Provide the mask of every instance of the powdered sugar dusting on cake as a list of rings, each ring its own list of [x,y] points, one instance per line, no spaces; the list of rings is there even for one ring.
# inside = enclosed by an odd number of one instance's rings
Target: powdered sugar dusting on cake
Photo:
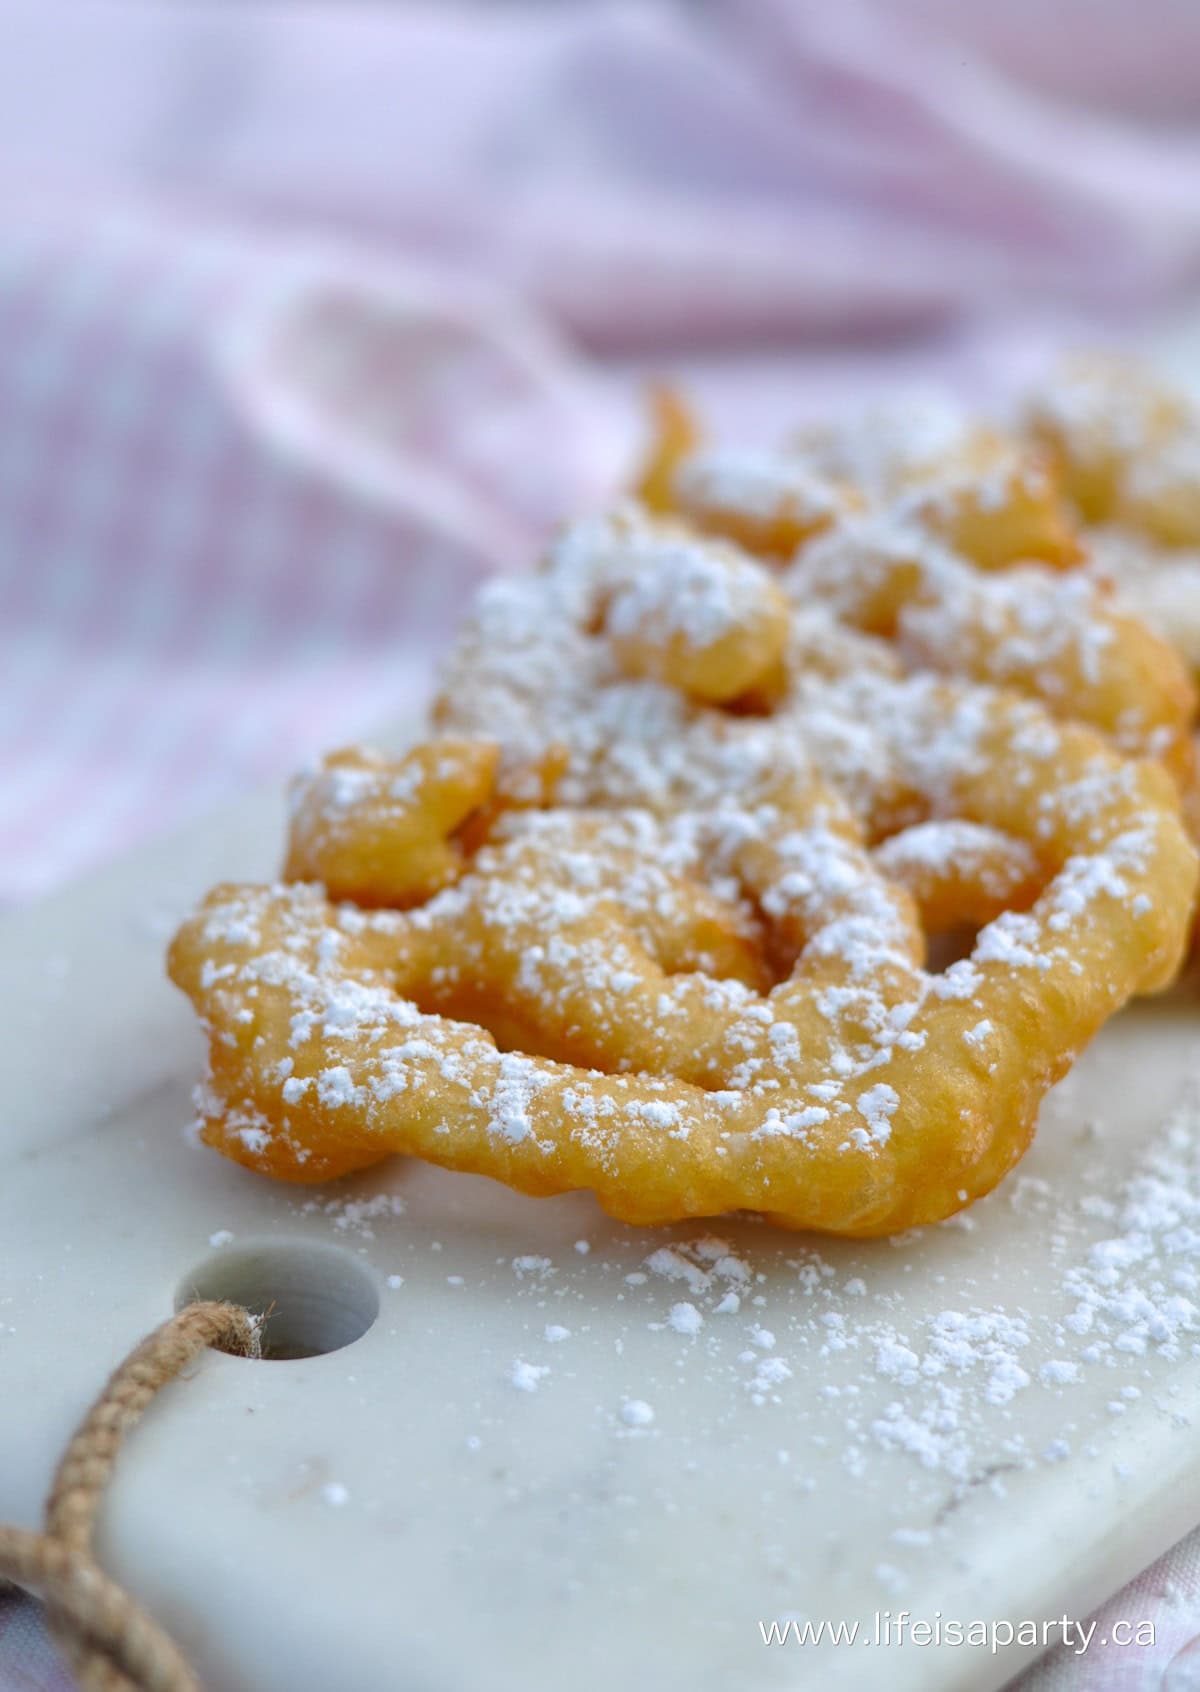
[[[676,491],[684,509],[698,515],[724,513],[744,514],[766,522],[785,516],[802,527],[816,527],[847,506],[846,497],[830,479],[794,455],[734,447],[719,447],[697,450],[682,463],[676,478]]]
[[[384,1123],[400,1111],[434,1142],[445,1128],[429,1115],[428,1088],[516,1156],[550,1161],[564,1116],[574,1148],[601,1182],[618,1144],[647,1133],[711,1170],[727,1158],[729,1198],[771,1209],[773,1173],[797,1146],[807,1158],[862,1163],[861,1204],[884,1208],[901,1146],[922,1106],[906,1066],[940,1022],[957,1027],[966,1071],[982,1089],[1003,1076],[1014,1033],[989,1007],[998,988],[1070,968],[1072,936],[1088,921],[1131,923],[1154,914],[1137,906],[1156,846],[1150,822],[1097,834],[1093,820],[1137,800],[1111,756],[1077,759],[1047,714],[975,684],[896,671],[894,646],[813,602],[793,617],[783,679],[767,710],[723,710],[655,680],[627,676],[614,649],[613,621],[633,632],[677,608],[677,631],[701,643],[756,614],[766,579],[763,565],[625,510],[568,528],[539,574],[493,584],[454,659],[437,714],[447,728],[500,739],[517,801],[528,769],[555,766],[554,806],[503,814],[453,883],[405,914],[340,909],[332,923],[303,887],[245,896],[208,913],[206,933],[222,952],[200,984],[219,1004],[271,985],[289,994],[289,1068],[277,1078],[286,1138],[291,1109]],[[1004,862],[1050,879],[1033,910],[1003,913],[981,931],[971,958],[936,976],[922,970],[922,940],[908,895],[882,875],[890,853],[959,854],[1009,837],[958,813],[986,801],[1001,757],[1026,833]],[[854,524],[802,553],[789,572],[793,593],[810,556],[812,601],[842,548],[891,563],[906,553]],[[351,963],[356,953],[378,957],[385,937],[396,950],[386,972]],[[965,578],[971,573],[933,550],[920,567]],[[241,1106],[246,1146],[265,1130],[261,1110]],[[517,1049],[501,1051],[487,1031],[498,1009]],[[862,841],[907,831],[874,864]],[[1033,782],[1041,764],[1065,771],[1044,789]],[[782,977],[774,987],[761,978],[764,952]],[[372,782],[403,781],[380,765]]]

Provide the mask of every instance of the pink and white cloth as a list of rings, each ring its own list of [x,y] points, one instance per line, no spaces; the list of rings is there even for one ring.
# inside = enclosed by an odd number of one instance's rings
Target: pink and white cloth
[[[482,571],[528,560],[550,521],[618,474],[610,406],[588,404],[591,382],[567,360],[553,333],[477,288],[309,241],[270,243],[130,212],[32,214],[9,205],[0,240],[0,898],[36,895],[112,852],[373,723],[417,708],[435,654]]]
[[[1125,317],[1200,284],[1200,131],[1169,136],[1072,110],[1005,81],[962,42],[963,9],[916,30],[903,5],[721,0],[688,14],[664,4],[518,8],[261,8],[7,0],[0,71],[0,901],[23,898],[420,697],[432,654],[475,574],[529,557],[552,519],[618,483],[637,446],[632,390],[611,378],[616,355],[666,363],[703,352],[723,374],[721,410],[794,413],[845,389],[829,340],[856,336],[881,372],[880,337],[931,337],[974,376],[1015,373],[1031,319],[1086,306]],[[1087,64],[1093,28],[1040,62],[1046,78]],[[608,356],[608,378],[561,337]],[[1169,42],[1177,103],[1181,22]]]
[[[250,8],[127,0],[0,0],[0,903],[25,899],[327,746],[420,706],[434,659],[476,579],[527,561],[556,517],[606,497],[637,457],[640,373],[683,370],[729,429],[752,433],[918,374],[989,398],[1017,382],[1069,323],[1124,329],[1200,295],[1200,11],[1165,0],[1012,0],[1003,8],[933,0],[708,0],[707,4]],[[1155,1651],[1049,1658],[1025,1677],[1024,1692],[1183,1692],[1200,1687],[1200,1537],[1194,1537],[1112,1602],[1110,1614],[1158,1620]],[[0,1690],[61,1692],[66,1685],[23,1603],[0,1598]]]

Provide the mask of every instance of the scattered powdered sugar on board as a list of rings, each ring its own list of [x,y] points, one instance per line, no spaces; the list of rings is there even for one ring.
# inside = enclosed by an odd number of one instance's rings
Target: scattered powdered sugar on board
[[[828,1433],[806,1433],[817,1400],[838,1411],[841,1469],[867,1486],[879,1460],[899,1458],[961,1490],[981,1483],[1002,1490],[1004,1471],[1065,1461],[1078,1446],[1072,1394],[1103,1369],[1108,1417],[1115,1423],[1146,1395],[1135,1375],[1151,1353],[1169,1361],[1200,1348],[1200,1087],[1194,1084],[1145,1147],[1126,1179],[1112,1190],[1058,1195],[1044,1179],[1029,1174],[988,1200],[1038,1224],[1052,1218],[1058,1268],[1050,1297],[1036,1313],[1017,1303],[962,1296],[912,1315],[895,1291],[895,1275],[842,1274],[830,1259],[840,1248],[805,1245],[770,1258],[772,1273],[755,1268],[753,1255],[717,1235],[677,1238],[646,1253],[640,1272],[614,1264],[625,1294],[657,1317],[649,1325],[680,1365],[690,1353],[711,1384],[729,1379],[729,1415],[740,1401],[750,1415],[776,1407],[790,1418],[792,1447],[828,1444]],[[755,1310],[733,1348],[723,1336],[738,1330],[709,1320],[745,1307]],[[624,1400],[620,1420],[637,1427],[648,1399]],[[910,1235],[909,1246],[957,1232],[947,1228]],[[1037,1401],[1027,1432],[1015,1407]],[[975,1267],[976,1240],[968,1235],[963,1266]]]
[[[671,1280],[683,1281],[695,1292],[703,1292],[717,1285],[744,1285],[751,1280],[751,1272],[747,1264],[733,1253],[725,1240],[717,1236],[706,1235],[695,1240],[656,1249],[645,1260],[645,1267],[655,1275]]]
[[[513,1386],[524,1393],[533,1393],[537,1391],[541,1382],[550,1372],[549,1366],[537,1365],[521,1359],[515,1359],[509,1370],[509,1378]]]
[[[407,1207],[402,1197],[394,1192],[385,1191],[359,1199],[344,1199],[336,1196],[325,1200],[310,1199],[299,1207],[302,1214],[310,1215],[321,1214],[329,1218],[336,1231],[354,1233],[364,1240],[373,1240],[376,1236],[371,1223],[381,1219],[402,1217]]]
[[[464,1280],[469,1288],[492,1289],[517,1320],[506,1351],[487,1353],[510,1395],[485,1429],[528,1413],[523,1402],[554,1380],[556,1407],[573,1401],[586,1426],[625,1438],[651,1432],[680,1458],[719,1427],[721,1439],[771,1453],[772,1468],[798,1496],[839,1483],[868,1496],[882,1487],[895,1508],[875,1553],[890,1570],[940,1540],[958,1500],[1005,1491],[1015,1473],[1102,1457],[1104,1472],[1118,1481],[1136,1468],[1136,1447],[1114,1445],[1134,1417],[1154,1416],[1179,1425],[1187,1400],[1175,1400],[1161,1367],[1200,1353],[1200,1063],[1186,1089],[1130,1151],[1123,1176],[1112,1126],[1102,1138],[1077,1107],[1078,1072],[1059,1087],[1043,1140],[1068,1135],[1074,1149],[1049,1180],[1033,1162],[972,1211],[967,1232],[951,1224],[865,1245],[789,1236],[740,1219],[725,1232],[600,1227],[583,1253],[571,1234],[554,1246],[532,1233],[525,1248],[467,1258],[467,1235],[429,1241],[393,1193],[308,1201],[299,1208],[341,1232],[387,1221],[389,1251],[407,1251],[406,1276],[390,1275],[387,1282]],[[1036,1291],[1023,1278],[1013,1227],[1043,1242]],[[994,1219],[1003,1222],[1004,1255],[995,1260],[985,1246]],[[472,1272],[465,1277],[444,1275],[446,1250]],[[610,1396],[614,1367],[625,1396]]]

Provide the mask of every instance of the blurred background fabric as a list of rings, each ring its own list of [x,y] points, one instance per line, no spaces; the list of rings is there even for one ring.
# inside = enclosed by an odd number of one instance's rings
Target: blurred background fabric
[[[688,374],[727,426],[749,435],[920,369],[987,398],[1012,387],[1070,322],[1126,331],[1195,290],[1200,259],[1200,92],[1200,13],[1157,0],[1148,9],[1105,4],[992,9],[903,0],[875,4],[716,0],[707,5],[249,6],[29,2],[0,6],[0,651],[7,682],[0,711],[0,900],[24,898],[380,716],[411,710],[427,682],[430,657],[472,573],[530,556],[552,519],[618,485],[637,453],[636,379],[648,367]]]
[[[212,806],[220,797],[370,724],[417,709],[431,654],[449,635],[466,592],[484,569],[527,560],[551,519],[585,499],[615,466],[603,407],[588,408],[589,380],[540,326],[476,288],[309,241],[269,241],[147,213],[75,206],[59,217],[10,206],[0,208],[0,885],[7,902],[37,894],[134,840]],[[544,467],[532,456],[541,437],[551,443]]]
[[[467,580],[532,556],[551,521],[619,486],[639,450],[638,382],[649,369],[685,375],[726,428],[751,436],[920,372],[988,400],[1009,393],[1069,328],[1128,334],[1200,288],[1200,10],[1166,0],[994,10],[925,0],[709,0],[709,4],[271,5],[24,0],[0,5],[0,661],[0,902],[23,898],[376,720],[414,709]]]
[[[1200,248],[1200,105],[1182,86],[1200,60],[1200,18],[1186,0],[989,8],[914,0],[720,0],[683,10],[660,4],[315,7],[89,3],[85,8],[31,0],[11,10],[0,74],[3,159],[25,181],[53,172],[91,183],[121,179],[146,190],[272,218],[305,218],[479,268],[560,319],[595,349],[913,327],[956,313],[1044,300],[1141,305],[1195,279]],[[1132,73],[1145,108],[1154,25],[1156,67],[1174,89],[1174,127],[1135,122],[1111,108]],[[990,48],[1010,65],[1039,68],[1041,89],[1014,85],[980,54]]]
[[[1000,406],[1067,340],[1136,337],[1200,310],[1200,7],[1189,0],[646,0],[642,3],[232,5],[194,0],[0,0],[0,905],[26,899],[338,741],[418,710],[440,647],[482,573],[527,564],[558,517],[601,500],[627,480],[642,444],[642,387],[649,373],[685,379],[722,430],[761,439],[793,420],[920,381]],[[1151,1689],[1200,1623],[1195,1539],[1110,1605],[1113,1615],[1162,1615],[1158,1651],[1046,1661],[1026,1682],[1037,1689]],[[24,1605],[0,1598],[0,1689],[65,1687]],[[1173,1668],[1175,1692],[1200,1684],[1194,1653]]]

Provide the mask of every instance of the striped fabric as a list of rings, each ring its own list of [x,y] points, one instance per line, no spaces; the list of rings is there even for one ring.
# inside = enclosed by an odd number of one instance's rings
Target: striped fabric
[[[430,660],[481,572],[528,558],[552,517],[587,498],[614,468],[617,434],[555,345],[505,304],[327,247],[238,237],[136,217],[72,213],[4,218],[0,252],[0,901],[21,901],[336,740],[416,708],[428,685]]]

